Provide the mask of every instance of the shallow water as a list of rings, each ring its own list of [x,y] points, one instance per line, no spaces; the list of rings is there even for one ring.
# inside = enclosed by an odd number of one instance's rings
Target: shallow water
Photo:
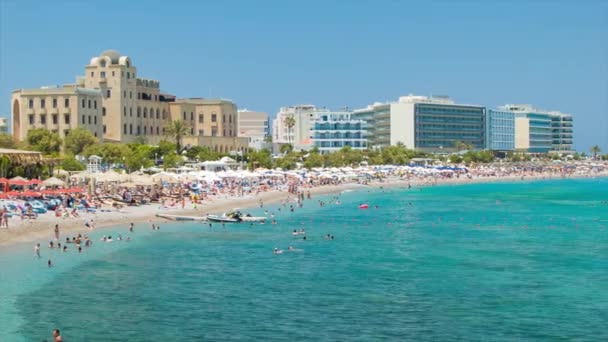
[[[44,247],[42,260],[32,257],[31,246],[0,254],[0,306],[1,341],[39,341],[50,337],[50,330],[58,326],[69,341],[232,340],[311,340],[315,341],[430,340],[608,340],[608,203],[608,179],[546,181],[534,183],[499,183],[351,192],[341,195],[341,205],[329,204],[321,209],[314,198],[292,213],[275,205],[267,208],[277,215],[278,225],[207,225],[199,223],[176,223],[163,225],[160,231],[151,231],[147,225],[137,226],[131,242],[96,243],[83,253],[53,253]],[[128,236],[127,226],[101,232]],[[307,241],[291,235],[293,228],[307,231]],[[57,266],[47,270],[46,261],[50,255]],[[274,246],[286,250],[281,256],[272,254]],[[362,202],[371,204],[367,211],[356,208]],[[335,236],[334,241],[323,238],[328,233]],[[290,245],[301,251],[287,252]]]

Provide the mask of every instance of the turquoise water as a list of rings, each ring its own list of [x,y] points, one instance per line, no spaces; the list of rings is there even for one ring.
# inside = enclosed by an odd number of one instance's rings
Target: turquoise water
[[[42,260],[34,259],[30,244],[0,253],[0,341],[40,341],[50,337],[50,330],[58,326],[69,341],[125,341],[280,340],[342,341],[409,340],[424,341],[473,340],[504,341],[521,340],[608,341],[608,202],[608,179],[546,181],[535,183],[503,183],[406,189],[365,190],[342,194],[339,205],[331,204],[321,208],[314,199],[292,213],[285,207],[279,212],[276,205],[267,208],[277,214],[278,225],[204,225],[199,223],[163,224],[160,231],[151,231],[147,225],[137,225],[131,242],[98,242],[84,253],[52,253],[44,246]],[[100,233],[127,236],[127,225]],[[286,250],[291,245],[302,251],[273,255],[274,246]],[[305,228],[308,240],[292,236],[291,230]],[[50,255],[57,266],[48,270],[45,262]],[[372,205],[367,211],[356,208],[361,201]],[[335,235],[335,240],[323,239],[327,233]]]

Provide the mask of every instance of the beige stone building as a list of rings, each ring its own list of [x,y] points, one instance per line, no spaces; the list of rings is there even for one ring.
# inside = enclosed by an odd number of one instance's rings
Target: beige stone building
[[[14,132],[15,138],[21,141],[27,136],[27,131],[34,128],[42,127],[58,132],[63,138],[72,129],[81,126],[89,130],[96,136],[108,142],[130,142],[139,136],[144,136],[149,143],[154,144],[165,138],[165,126],[172,120],[183,120],[191,128],[190,135],[187,139],[190,144],[207,146],[219,152],[244,151],[247,147],[247,139],[237,137],[237,107],[232,101],[220,99],[189,98],[176,100],[175,96],[160,92],[160,81],[138,77],[138,71],[130,57],[124,56],[113,50],[107,50],[97,57],[93,57],[85,68],[84,76],[78,77],[75,84],[62,87],[22,90],[14,91],[11,102]]]
[[[85,76],[79,79],[84,88],[100,89],[102,96],[102,107],[104,139],[110,141],[131,142],[138,136],[145,136],[150,143],[157,143],[163,136],[162,131],[167,120],[169,107],[169,102],[175,98],[169,95],[161,94],[159,81],[147,79],[137,77],[137,70],[128,56],[123,56],[113,49],[104,52],[98,57],[94,57],[85,68]]]
[[[85,127],[101,140],[103,136],[102,121],[102,97],[99,90],[81,88],[74,85],[66,85],[62,87],[45,87],[38,89],[23,89],[13,91],[11,100],[13,127],[13,136],[18,141],[24,141],[30,129],[43,128],[59,134],[61,138],[65,138],[71,130],[77,127]]]
[[[238,110],[237,131],[237,135],[240,137],[244,137],[249,139],[249,147],[258,150],[265,147],[269,147],[265,140],[270,135],[269,126],[269,118],[267,113],[263,112],[250,111],[245,109],[245,110]]]

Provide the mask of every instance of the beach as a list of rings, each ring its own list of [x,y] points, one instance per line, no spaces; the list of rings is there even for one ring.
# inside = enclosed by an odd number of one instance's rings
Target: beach
[[[11,218],[8,229],[4,228],[0,229],[0,246],[38,241],[44,244],[53,239],[53,227],[58,223],[63,234],[68,235],[86,234],[91,232],[90,228],[85,227],[85,222],[93,220],[95,229],[100,229],[134,223],[138,224],[167,223],[166,219],[155,216],[159,214],[194,216],[205,216],[209,214],[220,214],[231,211],[236,208],[243,210],[259,207],[260,203],[270,204],[287,201],[297,201],[294,193],[288,191],[288,187],[280,188],[241,196],[233,194],[219,194],[196,204],[187,199],[183,210],[178,206],[171,208],[161,207],[158,203],[136,206],[126,206],[119,210],[101,212],[97,211],[92,213],[84,212],[77,218],[58,218],[49,213],[39,216],[35,219],[27,219]],[[336,184],[317,185],[299,189],[314,196],[334,194],[349,190],[384,187],[388,188],[403,187],[417,187],[432,186],[444,184],[461,184],[495,182],[526,182],[551,179],[604,177],[608,175],[608,167],[601,164],[602,168],[590,173],[587,169],[583,172],[565,174],[557,172],[527,172],[514,174],[506,173],[498,173],[493,169],[482,168],[470,171],[467,176],[463,174],[456,177],[419,176],[388,175],[382,178],[369,180],[364,183],[344,181]]]

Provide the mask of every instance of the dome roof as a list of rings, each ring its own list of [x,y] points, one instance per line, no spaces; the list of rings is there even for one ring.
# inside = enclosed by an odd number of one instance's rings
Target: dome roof
[[[121,55],[118,51],[114,50],[107,50],[103,52],[102,53],[100,56],[105,56],[110,58],[112,64],[118,64]]]

